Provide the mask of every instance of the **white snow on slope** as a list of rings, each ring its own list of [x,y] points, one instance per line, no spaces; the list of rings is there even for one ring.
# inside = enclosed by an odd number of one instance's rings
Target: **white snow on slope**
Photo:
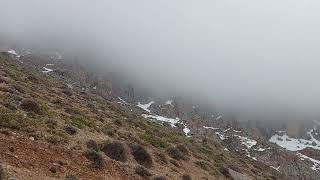
[[[185,126],[185,129],[184,127],[183,131],[186,135],[187,137],[190,132],[190,129]]]
[[[256,161],[257,161],[257,158],[250,155],[249,149],[250,149],[257,144],[257,141],[249,138],[250,137],[244,137],[239,135],[233,134],[230,135],[238,138],[242,145],[243,145],[247,148],[244,149],[246,153],[245,152],[245,156],[246,156]],[[235,131],[237,130],[229,131],[233,128],[228,128],[220,132],[215,132],[216,136],[217,134],[220,140],[224,140],[225,139],[229,137],[224,133],[232,132],[236,133],[240,133],[242,131]],[[211,127],[205,126],[203,126],[203,128],[213,130],[219,130],[220,128]],[[260,149],[255,149],[253,150],[263,151],[266,149],[258,148]]]
[[[117,98],[121,101],[117,102],[118,103],[123,104],[127,104],[127,102],[120,97]]]
[[[241,144],[245,145],[247,149],[249,149],[257,144],[257,141],[249,138],[248,137],[244,137],[239,135],[231,135],[235,137],[236,137],[240,140]],[[225,133],[231,130],[233,128],[228,128],[226,129],[221,132],[215,132],[215,134],[219,136],[220,140],[223,140],[227,138],[227,137],[229,137],[224,134]],[[203,128],[208,129],[215,130],[219,130],[220,128],[213,127],[203,126]],[[242,132],[240,131],[232,131],[235,132]]]
[[[248,149],[249,149],[257,144],[257,141],[254,140],[247,137],[240,136],[238,135],[234,135],[234,136],[239,138],[241,142],[241,144],[245,145],[247,148]]]
[[[137,106],[141,108],[149,113],[150,113],[150,109],[149,111],[150,106],[155,102],[153,101],[150,102],[146,104],[141,104],[139,101]]]
[[[14,50],[8,50],[10,51],[6,51],[9,53],[13,55],[14,55],[19,58],[21,56]]]
[[[223,134],[219,132],[215,132],[216,135],[218,135],[219,139],[222,140],[226,139],[228,137]],[[215,130],[213,131],[218,130],[220,129],[220,128],[205,126],[202,127],[205,129]]]
[[[46,64],[46,66],[53,66],[55,64]]]
[[[175,119],[171,118],[164,117],[159,115],[151,114],[142,114],[143,117],[147,119],[152,119],[163,122],[168,122],[171,126],[172,127],[176,127],[175,123],[176,124],[182,124],[184,127],[183,132],[184,132],[186,136],[191,137],[187,134],[189,134],[191,130],[183,123],[178,121],[180,121],[180,120],[177,116]],[[150,106],[155,102],[153,101],[150,102],[146,104],[141,104],[139,101],[137,106],[141,108],[149,113],[150,113],[150,109],[149,111]]]
[[[309,157],[300,153],[297,153],[297,154],[300,158],[302,160],[308,159],[309,160],[313,163],[313,167],[312,165],[311,169],[316,170],[320,170],[320,161]]]
[[[219,130],[220,128],[213,127],[203,126],[203,128],[208,129],[215,130]]]
[[[243,131],[233,130],[233,132],[237,133],[241,133]]]
[[[174,101],[171,100],[167,100],[165,104],[168,105],[173,106],[172,102]]]
[[[219,120],[223,117],[221,115],[216,118],[215,119],[215,120]]]
[[[280,166],[276,167],[272,166],[269,166],[279,172],[280,172],[279,168],[280,170]]]
[[[302,150],[308,147],[320,150],[320,141],[319,141],[313,137],[312,132],[315,130],[313,129],[312,129],[307,132],[311,138],[310,140],[302,139],[297,139],[289,137],[286,133],[285,135],[285,133],[281,136],[277,134],[271,137],[269,141],[278,145],[279,146],[284,148],[290,151],[295,151]],[[312,145],[313,141],[315,144],[315,146]]]
[[[216,136],[217,134],[221,141],[222,140],[223,140],[227,138],[228,137],[218,132],[215,132]]]
[[[46,73],[48,73],[53,71],[54,70],[44,67],[42,68],[45,69],[41,72]]]
[[[173,127],[177,127],[174,125],[179,122],[179,118],[174,119],[170,118],[162,117],[164,116],[155,115],[151,115],[143,114],[142,116],[146,118],[149,118],[164,122],[166,122],[171,123],[169,124]]]
[[[256,151],[262,152],[266,150],[266,148],[261,148],[261,146],[258,150],[257,148]]]

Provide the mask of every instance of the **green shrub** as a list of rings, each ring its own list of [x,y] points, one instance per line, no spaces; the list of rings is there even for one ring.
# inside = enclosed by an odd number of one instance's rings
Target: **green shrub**
[[[82,113],[80,109],[76,108],[73,108],[67,107],[65,108],[65,112],[66,112],[70,114],[77,115],[81,115]]]
[[[155,147],[160,148],[166,148],[167,146],[167,142],[166,142],[160,138],[157,137],[151,134],[146,133],[144,134],[140,134],[139,137],[146,142],[149,143]]]
[[[110,126],[105,126],[102,128],[102,132],[107,135],[112,137],[113,135],[114,137],[115,130]]]
[[[51,135],[47,137],[46,136],[46,140],[50,143],[54,144],[58,144],[64,141],[62,137],[55,135]]]
[[[8,128],[12,129],[23,130],[27,131],[29,127],[34,126],[38,123],[33,119],[25,118],[24,118],[22,114],[20,114],[6,110],[2,109],[0,109],[0,127]]]
[[[28,112],[32,112],[37,114],[42,115],[46,114],[48,111],[48,107],[44,105],[40,104],[33,100],[29,99],[22,101],[21,105],[22,109]]]
[[[77,175],[73,174],[69,174],[67,175],[66,176],[66,180],[78,180],[79,179]]]
[[[203,161],[197,161],[193,163],[195,164],[195,165],[200,168],[206,171],[209,171],[214,168],[213,167],[209,162]]]
[[[87,119],[81,116],[71,116],[69,120],[68,118],[66,121],[67,125],[68,123],[80,129],[82,129],[87,126],[88,127],[94,127],[94,123],[93,120]]]

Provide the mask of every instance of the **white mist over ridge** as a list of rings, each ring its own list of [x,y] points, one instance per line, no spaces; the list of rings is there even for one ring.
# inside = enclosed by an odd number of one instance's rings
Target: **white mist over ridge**
[[[25,46],[37,49],[54,49],[69,57],[108,70],[119,72],[132,81],[153,91],[165,93],[180,94],[202,100],[219,108],[228,109],[244,116],[248,116],[253,118],[262,116],[266,119],[319,119],[318,106],[320,101],[319,66],[320,54],[318,50],[320,39],[319,33],[320,27],[319,21],[320,15],[318,11],[320,3],[316,1],[303,2],[296,0],[277,0],[264,1],[246,0],[241,2],[231,1],[170,1],[166,0],[157,2],[151,1],[108,1],[60,0],[50,1],[32,0],[28,1],[4,0],[0,8],[0,46]]]

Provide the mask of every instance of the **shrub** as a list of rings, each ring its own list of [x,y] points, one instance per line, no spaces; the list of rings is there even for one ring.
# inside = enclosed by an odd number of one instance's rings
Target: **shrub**
[[[17,106],[13,103],[9,102],[2,102],[2,105],[7,108],[14,111],[17,110]]]
[[[167,152],[170,157],[177,160],[181,160],[185,158],[184,157],[182,153],[175,147],[171,147],[167,149]]]
[[[8,128],[12,129],[23,130],[28,131],[26,130],[31,130],[30,128],[31,126],[36,125],[37,122],[33,119],[24,118],[22,114],[15,113],[7,110],[3,109],[0,108],[0,127]]]
[[[147,169],[142,166],[137,166],[135,169],[135,173],[141,176],[146,178],[147,177],[151,176],[152,175]]]
[[[17,91],[21,93],[25,93],[25,88],[21,86],[18,84],[14,84],[13,86]]]
[[[238,166],[234,165],[228,165],[228,168],[240,173],[243,173],[242,169]]]
[[[50,119],[46,121],[47,127],[51,129],[55,129],[57,126],[57,121],[53,119]]]
[[[152,159],[150,155],[143,147],[139,145],[136,145],[131,147],[131,152],[135,160],[141,165],[147,168],[150,168],[151,167],[153,162],[152,163]]]
[[[99,151],[99,147],[97,143],[93,140],[88,140],[90,141],[87,141],[86,145],[88,149],[89,149],[93,150],[97,152]]]
[[[228,168],[227,168],[223,166],[221,168],[220,166],[219,172],[225,176],[226,177],[230,178],[231,176],[229,172]]]
[[[32,100],[26,100],[22,101],[21,105],[22,109],[29,112],[33,112],[39,114],[41,110],[40,109],[40,105],[36,102]]]
[[[157,176],[152,179],[154,180],[166,180],[166,177],[162,176]]]
[[[73,91],[69,88],[65,89],[61,92],[69,96],[72,96],[73,95]]]
[[[102,156],[97,152],[91,149],[90,149],[86,151],[84,155],[85,155],[86,158],[92,162],[92,164],[95,168],[99,168],[103,167],[104,163]]]
[[[77,132],[77,130],[74,126],[67,124],[64,128],[67,133],[71,135],[75,135]]]
[[[191,176],[187,174],[185,174],[182,176],[182,180],[192,180]]]
[[[71,121],[67,123],[69,123],[74,126],[80,129],[82,129],[86,126],[88,127],[92,127],[94,126],[94,122],[85,118],[81,116],[71,116],[71,118],[67,121]]]
[[[194,164],[204,170],[209,171],[213,168],[210,163],[203,161],[198,161],[194,162]]]
[[[113,143],[109,143],[102,145],[101,151],[103,151],[106,155],[112,159],[117,160],[115,161],[120,161],[125,162],[127,159],[126,151],[124,145],[122,143],[118,142],[111,142]]]
[[[115,131],[112,127],[106,126],[104,126],[102,130],[103,133],[107,135],[112,137],[113,136],[114,136]]]
[[[6,177],[5,171],[1,163],[0,166],[0,180],[4,180],[6,178],[5,175]]]
[[[120,119],[116,119],[115,121],[114,119],[114,124],[118,126],[122,126],[122,121]]]
[[[79,179],[77,175],[72,174],[68,174],[67,176],[66,174],[66,180],[78,180]]]
[[[177,145],[176,147],[183,155],[184,156],[189,156],[189,151],[185,146],[180,144],[181,145]]]
[[[166,165],[168,162],[166,155],[163,153],[161,152],[156,154],[161,162],[165,163]]]
[[[49,135],[51,136],[47,136],[46,139],[49,143],[56,144],[58,144],[64,141],[64,140],[61,136],[53,135]]]
[[[66,107],[65,109],[64,109],[66,113],[77,115],[81,115],[81,110],[77,108]]]
[[[149,143],[155,147],[159,148],[163,148],[167,147],[167,143],[163,140],[153,135],[149,134],[145,133],[147,134],[142,134],[141,133],[140,138],[144,140],[144,141]]]

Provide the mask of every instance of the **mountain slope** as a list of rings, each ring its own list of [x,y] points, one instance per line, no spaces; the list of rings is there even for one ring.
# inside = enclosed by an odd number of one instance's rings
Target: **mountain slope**
[[[96,73],[91,73],[81,66],[63,61],[61,56],[27,54],[21,55],[15,52],[5,52],[0,54],[0,146],[0,152],[2,172],[0,176],[7,178],[12,177],[20,179],[159,179],[189,179],[262,179],[298,179],[302,177],[309,179],[318,179],[320,173],[309,168],[309,164],[293,154],[282,150],[267,141],[253,140],[248,133],[243,130],[224,125],[211,127],[201,120],[200,116],[194,109],[190,116],[180,117],[177,109],[173,110],[176,103],[165,100],[160,107],[158,102],[150,103],[127,102],[125,97],[120,97],[115,94],[126,94],[109,79]],[[293,162],[299,165],[287,165]],[[292,170],[292,166],[299,170]],[[217,121],[222,118],[215,117]]]

